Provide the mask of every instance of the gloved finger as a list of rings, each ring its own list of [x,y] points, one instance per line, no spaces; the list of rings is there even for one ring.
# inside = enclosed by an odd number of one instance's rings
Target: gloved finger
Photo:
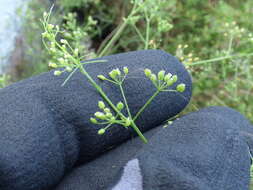
[[[94,125],[89,122],[90,117],[98,110],[97,105],[97,100],[102,100],[100,96],[83,75],[78,72],[74,74],[67,84],[63,88],[61,85],[68,74],[64,74],[59,77],[53,76],[53,71],[17,83],[0,90],[0,142],[2,149],[0,152],[0,189],[5,190],[34,190],[45,189],[51,187],[57,183],[67,171],[77,164],[84,163],[93,159],[99,155],[126,140],[133,134],[132,130],[127,130],[122,127],[115,127],[102,136],[98,136],[97,132],[100,126]],[[169,117],[177,114],[187,105],[191,96],[191,79],[188,73],[182,64],[172,56],[162,51],[148,50],[150,51],[139,51],[109,56],[101,58],[108,61],[105,63],[95,63],[84,66],[98,84],[99,83],[110,98],[115,104],[122,99],[119,90],[115,87],[108,83],[99,81],[96,77],[99,74],[106,74],[115,68],[121,68],[127,65],[130,73],[124,86],[130,109],[134,115],[154,92],[151,82],[144,77],[143,70],[148,67],[156,73],[162,69],[173,74],[177,74],[179,79],[178,83],[182,82],[186,84],[186,90],[183,94],[173,93],[161,93],[146,110],[137,121],[137,124],[143,132],[158,125]]]
[[[249,148],[247,143],[242,135],[242,131],[247,130],[252,130],[252,125],[239,113],[230,109],[222,107],[210,107],[185,116],[174,122],[171,126],[156,133],[150,140],[149,145],[145,145],[137,154],[133,159],[129,161],[115,178],[113,184],[107,189],[112,190],[125,190],[129,189],[134,190],[163,190],[167,189],[180,190],[211,190],[220,189],[229,190],[248,189],[250,178],[250,157]]]
[[[135,137],[125,142],[114,149],[87,163],[82,165],[75,168],[68,174],[64,177],[54,190],[98,190],[105,189],[111,184],[115,177],[120,171],[125,164],[130,160],[134,158],[137,153],[144,145],[142,141],[137,137]],[[143,134],[149,139],[163,127],[161,126],[150,130]]]
[[[142,153],[138,153],[144,160],[152,156],[157,149],[160,150],[158,155],[166,155],[169,148],[168,147],[173,146],[180,147],[184,144],[176,144],[179,140],[182,141],[184,136],[188,135],[187,139],[194,137],[195,141],[198,136],[199,140],[198,144],[206,144],[202,142],[205,138],[210,138],[212,142],[208,142],[207,146],[211,144],[210,149],[198,150],[202,147],[197,148],[192,152],[193,148],[186,152],[178,147],[178,151],[182,151],[181,153],[182,157],[175,155],[178,161],[183,160],[190,154],[194,155],[197,150],[201,153],[209,152],[214,153],[209,156],[210,153],[206,156],[212,158],[217,157],[221,159],[214,151],[216,149],[222,148],[227,138],[231,138],[229,134],[233,131],[242,140],[241,142],[244,146],[242,157],[248,159],[248,153],[244,151],[248,144],[244,141],[243,132],[252,132],[252,126],[246,118],[234,110],[232,109],[221,107],[209,107],[198,112],[182,118],[174,124],[179,128],[174,138],[177,138],[172,144],[165,142],[168,137],[168,132],[161,127],[158,127],[145,133],[145,134],[150,140],[152,146],[152,150],[148,149],[143,156]],[[139,151],[143,148],[143,144],[137,138],[130,140],[113,150],[89,163],[76,168],[76,169],[64,178],[56,189],[57,190],[80,190],[78,189],[96,190],[105,189],[107,185],[115,181],[112,186],[115,186],[123,176],[124,171],[123,166],[127,165],[127,162],[134,159]],[[169,184],[180,190],[186,188],[190,188],[186,185],[188,182],[192,189],[210,189],[209,185],[204,179],[198,178],[192,178],[191,173],[202,168],[200,167],[194,168],[196,163],[199,166],[205,166],[207,170],[215,170],[215,167],[208,167],[205,162],[211,162],[211,161],[208,157],[206,161],[202,156],[196,158],[194,162],[190,163],[188,167],[192,168],[189,176],[183,174],[172,176],[172,179],[179,177],[175,182],[175,183],[167,178],[168,182],[164,181],[164,188],[167,189]],[[130,175],[130,179],[124,176],[125,180],[135,183],[139,176]],[[243,181],[247,184],[248,172],[244,173],[240,170],[240,175],[246,175]],[[143,162],[153,168],[156,166],[151,163],[157,163],[156,159],[151,162]],[[215,178],[220,177],[228,171],[224,170],[217,173]],[[125,188],[132,189],[142,189],[139,187],[130,187],[126,185],[125,187],[120,186],[121,190]],[[218,138],[220,140],[218,141],[209,137],[215,136],[220,131],[222,131]],[[173,165],[167,170],[174,168],[174,171],[180,171],[182,166],[177,168]],[[189,124],[182,126],[178,123],[191,123],[188,130],[184,132]],[[152,189],[163,189],[163,185],[155,187],[152,185]],[[223,143],[219,144],[222,135],[226,136]],[[188,149],[188,146],[194,145],[190,139],[189,144],[183,149]],[[162,166],[155,169],[160,170],[166,170],[166,168]],[[229,164],[224,156],[224,162],[220,165]],[[200,118],[205,119],[207,122],[200,122]],[[235,150],[227,150],[228,154]],[[220,185],[211,189],[219,189]],[[187,133],[179,138],[178,137],[183,133]],[[246,168],[249,167],[247,160],[246,163]],[[153,170],[149,170],[148,174],[152,173]],[[154,139],[157,141],[155,145],[153,143]],[[142,176],[148,175],[144,173],[141,173]],[[156,181],[156,175],[152,175]],[[149,186],[144,189],[150,189],[151,186]],[[211,126],[206,127],[204,126],[208,124]],[[231,121],[234,125],[229,125]],[[214,120],[213,122],[209,123],[210,120]],[[198,124],[197,128],[193,126]],[[201,132],[201,130],[205,130],[206,132]],[[157,162],[161,162],[159,158]],[[237,187],[237,183],[233,185]],[[241,164],[240,169],[243,165],[245,164]],[[216,123],[214,127],[212,124]],[[194,128],[195,132],[192,131]],[[169,174],[174,175],[175,173]],[[188,179],[191,183],[187,181]]]
[[[253,128],[250,122],[243,115],[238,113],[237,111],[232,109],[226,108],[226,111],[222,111],[224,110],[224,107],[220,107],[214,106],[216,107],[210,107],[207,109],[202,110],[205,111],[215,113],[225,118],[233,118],[231,121],[235,124],[233,125],[240,128],[240,135],[248,145],[248,146],[252,156],[253,154]]]

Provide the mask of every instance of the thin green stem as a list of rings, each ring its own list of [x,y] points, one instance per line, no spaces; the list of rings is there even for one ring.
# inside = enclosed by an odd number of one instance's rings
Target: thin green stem
[[[227,55],[230,55],[232,49],[233,41],[234,37],[232,33],[229,40],[229,41],[227,53]]]
[[[207,63],[211,63],[224,60],[226,59],[239,58],[244,57],[248,57],[253,56],[253,53],[248,53],[250,54],[244,54],[232,55],[221,57],[211,59],[207,60],[206,60],[195,62],[191,64],[189,64],[189,66],[193,66],[205,64]]]
[[[66,44],[72,52],[74,55],[74,51],[70,44],[68,42],[68,40]]]
[[[114,81],[107,78],[103,79],[105,80],[112,83],[116,85],[118,85],[118,83]]]
[[[86,61],[79,63],[83,65],[84,65],[92,63],[96,63],[109,62],[106,60],[94,60],[92,61]]]
[[[128,25],[129,21],[136,12],[138,12],[137,3],[135,2],[133,7],[130,13],[127,17],[127,18],[123,20],[123,22],[119,27],[117,31],[115,33],[111,39],[108,43],[99,54],[99,57],[105,56],[108,51],[114,44],[118,39],[126,27]]]
[[[235,70],[234,80],[235,82],[234,97],[235,100],[238,96],[238,68],[239,70],[238,66],[239,68],[238,63],[236,63]]]
[[[64,86],[73,75],[79,68],[80,67],[76,67],[68,76],[62,84],[61,86]],[[108,62],[105,60],[94,60],[96,61],[91,61],[80,63],[81,64],[85,65],[88,64],[93,63],[104,62]]]
[[[101,88],[92,78],[83,67],[81,64],[80,69],[81,71],[87,78],[91,83],[97,90],[104,99],[112,108],[122,119],[126,120],[126,118],[117,108],[111,101],[104,92]],[[133,120],[131,123],[131,127],[135,130],[138,135],[142,140],[145,143],[147,143],[147,140],[138,128],[134,122]],[[120,124],[122,125],[122,123],[117,123]]]
[[[127,118],[117,109],[117,108],[111,101],[104,92],[101,88],[92,78],[84,68],[81,64],[80,69],[81,73],[83,73],[87,78],[100,94],[102,97],[111,107],[119,116],[125,119]]]
[[[233,33],[231,34],[230,35],[228,46],[226,53],[226,57],[227,56],[231,55],[233,42],[234,37],[233,39]],[[222,64],[222,76],[224,80],[227,78],[226,65],[224,64]]]
[[[124,30],[128,23],[128,19],[124,20],[123,22],[115,34],[105,47],[101,52],[99,55],[99,57],[101,57],[105,55],[106,55],[107,52],[116,41],[117,41],[121,34],[123,30]]]
[[[146,43],[146,41],[140,31],[136,26],[137,25],[133,24],[132,25],[136,32],[139,36],[141,40],[142,40],[145,45]]]
[[[146,108],[154,99],[160,92],[160,90],[157,90],[149,99],[145,104],[138,112],[133,119],[135,121]]]
[[[61,49],[64,53],[68,54],[68,55],[77,66],[79,64],[79,60],[78,62],[77,59],[74,57],[65,49],[55,40],[55,43],[57,47]]]
[[[93,85],[98,91],[101,95],[115,111],[117,114],[125,119],[126,119],[124,115],[119,111],[118,110],[102,90],[90,76],[85,69],[84,69],[82,65],[80,68],[82,73],[84,74]],[[146,143],[148,142],[144,135],[142,133],[136,125],[132,119],[131,126],[142,140],[145,144]],[[128,113],[131,119],[131,114],[129,109],[128,106],[125,96],[124,91],[121,84],[119,85],[120,89],[126,106]],[[115,123],[122,125],[123,125],[123,123],[119,121],[115,121]],[[108,125],[106,129],[110,127],[110,125]]]
[[[146,25],[147,23],[146,30],[146,34],[145,47],[146,51],[148,49],[149,45],[150,29],[150,20],[146,14],[146,23],[147,21]]]
[[[111,122],[110,124],[109,124],[105,127],[103,128],[106,130],[113,125],[112,124]]]
[[[139,129],[134,122],[135,121],[132,121],[131,126],[139,136],[145,144],[146,143],[148,142],[144,135],[142,133]]]
[[[62,84],[61,86],[63,87],[73,75],[78,69],[78,67],[76,67],[68,76]]]
[[[97,51],[97,55],[98,54],[103,50],[105,46],[112,37],[113,36],[114,36],[117,31],[119,27],[118,25],[111,33],[107,36],[106,37],[103,41],[99,47]]]
[[[125,105],[127,110],[128,115],[130,118],[131,120],[132,118],[132,116],[127,102],[124,91],[122,85],[123,84],[119,84],[120,89],[124,102]]]
[[[164,92],[178,92],[175,90],[161,90]]]

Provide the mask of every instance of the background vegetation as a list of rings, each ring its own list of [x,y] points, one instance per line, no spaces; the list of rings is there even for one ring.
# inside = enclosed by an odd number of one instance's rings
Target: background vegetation
[[[251,55],[253,53],[252,14],[253,1],[247,0],[242,3],[237,0],[211,0],[207,1],[195,0],[172,0],[168,1],[158,0],[148,0],[144,1],[145,4],[137,14],[133,15],[127,25],[114,42],[114,45],[108,48],[105,52],[101,52],[120,27],[131,12],[133,5],[130,1],[123,1],[77,0],[73,1],[65,0],[59,0],[54,2],[55,6],[52,18],[54,23],[61,25],[65,28],[65,34],[69,35],[69,39],[73,41],[74,46],[80,49],[85,59],[103,55],[148,48],[155,49],[162,49],[176,56],[188,67],[192,74],[194,83],[194,94],[190,110],[194,110],[209,105],[221,105],[233,107],[241,112],[253,121],[253,75],[252,77],[253,65]],[[34,0],[30,3],[26,16],[24,29],[25,41],[25,55],[23,67],[21,70],[19,78],[24,78],[49,70],[48,63],[53,59],[43,47],[40,36],[43,30],[40,20],[44,11],[48,11],[50,6],[49,2]],[[147,38],[147,31],[149,34]]]
[[[60,25],[64,28],[62,35],[70,40],[72,45],[81,51],[84,59],[110,54],[141,49],[162,49],[176,56],[185,64],[192,74],[194,85],[194,92],[192,100],[187,112],[211,105],[218,105],[229,106],[236,109],[253,121],[253,64],[252,60],[253,50],[252,16],[253,6],[253,0],[246,0],[242,2],[237,0],[172,0],[168,1],[158,0],[137,0],[140,7],[132,16],[133,3],[128,0],[113,0],[109,1],[95,0],[56,0],[52,18],[54,23]],[[57,60],[44,49],[40,35],[43,30],[40,20],[44,11],[48,11],[52,2],[33,0],[30,4],[26,16],[23,32],[25,39],[25,57],[17,80],[50,70],[48,64]],[[7,77],[0,77],[0,87],[6,84]]]

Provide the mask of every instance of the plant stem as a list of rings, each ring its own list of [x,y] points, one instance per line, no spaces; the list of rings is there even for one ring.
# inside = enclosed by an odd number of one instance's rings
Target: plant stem
[[[105,55],[106,55],[107,52],[116,41],[117,41],[121,34],[128,24],[129,21],[136,12],[138,12],[138,10],[136,2],[135,2],[133,7],[129,15],[128,15],[126,19],[125,18],[122,24],[121,24],[116,32],[108,43],[99,54],[98,56],[101,57]]]
[[[117,108],[111,101],[104,92],[101,88],[92,78],[84,68],[81,64],[80,69],[81,73],[83,73],[91,83],[96,89],[104,99],[111,107],[119,116],[125,119],[127,118],[117,109]]]
[[[131,113],[126,99],[125,94],[123,89],[122,84],[119,84],[120,90],[125,104],[128,114],[130,118],[131,120],[132,118]]]
[[[248,57],[253,56],[253,53],[248,53],[250,54],[244,54],[232,55],[221,57],[211,59],[207,60],[206,60],[195,62],[191,64],[189,64],[189,66],[193,66],[200,65],[207,63],[210,63],[220,61],[227,59],[237,58],[244,57]]]
[[[127,25],[128,23],[128,19],[124,20],[123,22],[115,34],[109,42],[101,52],[98,56],[98,57],[102,57],[102,56],[106,55],[107,52],[115,42],[120,36],[120,35]]]
[[[160,92],[160,90],[157,90],[150,98],[145,104],[138,112],[133,119],[135,121],[146,108],[153,100]]]
[[[92,61],[84,61],[80,63],[80,64],[84,65],[92,63],[98,63],[107,62],[107,60],[94,60]]]
[[[139,36],[141,40],[142,40],[145,45],[146,43],[146,41],[140,31],[136,26],[134,23],[133,25],[132,25],[136,32]]]
[[[61,86],[63,87],[73,75],[78,69],[78,67],[76,67],[69,75],[62,84]]]
[[[227,55],[230,55],[232,48],[233,42],[233,38],[234,40],[233,34],[231,34],[229,41],[227,53]]]
[[[145,144],[146,143],[148,142],[144,135],[142,133],[139,129],[134,122],[133,120],[131,124],[131,125],[134,130],[135,130],[138,135],[142,140]]]
[[[147,27],[146,28],[146,35],[145,46],[145,50],[147,50],[149,46],[149,42],[150,28],[150,18],[149,20],[148,16],[146,16]]]
[[[80,70],[82,74],[84,74],[91,83],[97,90],[104,99],[112,108],[121,118],[125,120],[126,119],[127,119],[117,108],[111,101],[104,92],[101,88],[92,78],[84,68],[83,65],[80,65]],[[141,132],[136,125],[132,119],[131,126],[134,129],[138,135],[142,140],[145,143],[147,143],[147,140]]]

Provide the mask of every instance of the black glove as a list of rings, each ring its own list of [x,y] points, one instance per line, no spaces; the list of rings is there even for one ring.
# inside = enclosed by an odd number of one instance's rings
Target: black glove
[[[59,77],[53,76],[53,72],[49,72],[44,74],[19,82],[0,90],[0,142],[1,146],[0,157],[0,190],[33,190],[48,189],[52,188],[75,166],[86,163],[98,157],[103,153],[124,142],[135,134],[131,129],[127,130],[118,126],[114,127],[102,136],[97,135],[100,126],[96,125],[90,123],[89,119],[97,110],[97,104],[98,100],[102,100],[99,94],[88,82],[84,76],[77,72],[64,87],[60,87],[67,75],[64,74]],[[107,75],[111,70],[117,68],[128,67],[130,74],[125,84],[126,96],[133,114],[137,112],[147,100],[154,92],[154,89],[151,83],[144,75],[143,71],[146,67],[152,70],[156,73],[163,69],[167,72],[178,75],[179,80],[177,84],[182,82],[186,84],[186,89],[184,93],[161,93],[143,113],[136,122],[142,131],[146,131],[160,124],[167,119],[179,113],[189,102],[191,95],[191,78],[181,63],[172,56],[162,51],[151,50],[126,53],[100,58],[109,61],[104,63],[95,63],[84,66],[92,76],[102,87],[114,103],[116,103],[121,100],[121,96],[117,88],[106,82],[99,81],[96,77],[99,74]],[[132,151],[134,155],[138,148]]]
[[[77,168],[62,180],[61,184],[55,190],[100,190],[104,189],[111,190],[211,190],[246,190],[249,188],[251,159],[250,158],[250,148],[253,149],[252,142],[253,126],[239,113],[229,108],[221,107],[210,107],[182,117],[166,128],[158,127],[145,133],[149,139],[149,143],[144,145],[136,138],[127,142],[122,145],[89,163]]]

